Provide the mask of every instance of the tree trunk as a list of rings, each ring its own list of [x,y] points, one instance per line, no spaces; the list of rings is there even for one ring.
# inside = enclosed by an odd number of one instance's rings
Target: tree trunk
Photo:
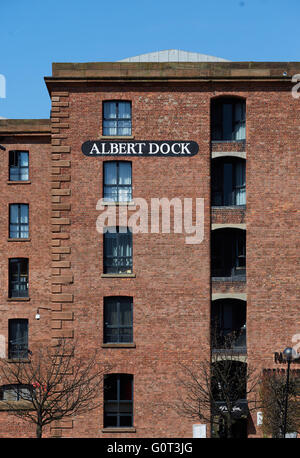
[[[38,423],[36,427],[36,437],[38,438],[42,438],[42,426]]]
[[[42,412],[40,408],[38,408],[37,415],[36,435],[37,438],[42,438]]]
[[[226,421],[226,438],[231,438],[233,437],[232,433],[232,429],[233,423],[232,419],[230,415],[228,415]]]

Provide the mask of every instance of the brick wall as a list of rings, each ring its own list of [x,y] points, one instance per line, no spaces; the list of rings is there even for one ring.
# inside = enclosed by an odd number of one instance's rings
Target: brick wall
[[[24,202],[28,199],[36,220],[32,219],[32,242],[15,245],[7,242],[7,223],[4,212],[1,219],[1,240],[5,240],[1,265],[2,305],[4,312],[1,328],[6,333],[8,318],[20,316],[20,304],[14,305],[6,301],[7,269],[7,256],[28,254],[34,279],[31,283],[32,296],[29,304],[22,305],[29,315],[41,301],[52,308],[52,312],[37,324],[31,319],[30,331],[39,339],[47,339],[49,326],[53,342],[59,337],[75,338],[78,354],[88,354],[95,348],[99,348],[99,360],[113,363],[115,373],[129,373],[134,375],[134,431],[108,433],[103,430],[103,411],[99,409],[66,423],[53,425],[50,434],[70,437],[192,437],[192,424],[200,422],[179,417],[174,411],[167,409],[166,404],[177,398],[176,376],[178,362],[185,362],[195,366],[209,355],[210,311],[212,294],[242,294],[247,300],[247,338],[248,364],[260,368],[275,367],[274,352],[291,345],[291,337],[299,331],[299,280],[297,251],[299,235],[297,214],[299,205],[298,186],[299,136],[298,132],[299,102],[291,97],[289,86],[278,83],[243,82],[239,83],[155,84],[150,81],[146,84],[122,83],[52,84],[51,147],[45,145],[42,158],[39,144],[30,145],[37,178],[20,190]],[[101,138],[102,100],[132,100],[132,134],[135,140],[193,140],[199,144],[199,154],[190,158],[132,158],[133,198],[142,197],[149,202],[152,197],[204,197],[204,241],[197,245],[186,245],[183,234],[133,234],[133,278],[103,278],[103,238],[96,230],[97,202],[102,196],[102,157],[85,157],[80,150],[83,142]],[[210,237],[212,225],[245,224],[247,236],[247,282],[210,282]],[[210,174],[212,153],[222,152],[247,153],[247,205],[245,210],[210,208]],[[247,140],[245,145],[210,145],[210,99],[220,95],[236,95],[247,98]],[[103,297],[112,295],[133,296],[134,346],[126,348],[103,347]],[[14,188],[6,183],[6,172],[2,170],[2,208],[6,208],[13,197]],[[257,438],[261,434],[253,413],[248,434]],[[46,228],[37,238],[40,223]],[[45,167],[45,151],[49,167]],[[41,201],[41,191],[45,200]]]

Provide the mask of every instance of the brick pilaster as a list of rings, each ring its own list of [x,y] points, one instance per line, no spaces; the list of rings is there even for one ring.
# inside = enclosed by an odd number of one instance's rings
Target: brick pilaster
[[[70,217],[71,205],[70,201],[71,195],[71,162],[70,157],[71,150],[70,146],[66,145],[67,138],[66,131],[69,127],[68,121],[69,115],[68,111],[69,101],[69,92],[52,92],[52,99],[51,122],[51,140],[52,150],[51,173],[51,225],[52,241],[51,245],[52,267],[51,295],[52,313],[51,329],[53,344],[57,344],[57,339],[62,338],[66,338],[70,339],[74,338],[74,331],[73,327],[74,313],[72,309],[73,301],[72,287],[73,279],[71,259],[70,232],[71,221]],[[63,432],[64,428],[73,428],[73,422],[71,421],[66,425],[63,421],[57,423],[51,430],[52,436],[63,436]]]

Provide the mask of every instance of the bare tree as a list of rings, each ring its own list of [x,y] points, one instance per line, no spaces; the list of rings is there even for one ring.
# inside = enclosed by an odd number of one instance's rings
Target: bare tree
[[[41,348],[33,353],[28,361],[17,360],[12,363],[2,359],[0,365],[2,401],[6,403],[10,413],[36,425],[36,437],[41,438],[45,426],[53,422],[90,411],[98,407],[102,402],[99,397],[103,383],[104,375],[111,370],[111,366],[97,361],[96,352],[92,355],[81,357],[75,355],[75,345],[62,339],[58,346]],[[17,399],[22,402],[11,402],[11,399]]]
[[[178,392],[178,399],[173,405],[178,414],[189,418],[204,421],[209,424],[215,429],[222,427],[222,436],[229,438],[233,436],[233,428],[238,419],[247,417],[251,411],[258,408],[259,394],[258,388],[261,378],[260,372],[250,368],[244,361],[244,355],[236,345],[240,336],[234,335],[222,336],[221,342],[219,332],[217,340],[213,332],[212,341],[213,353],[208,357],[192,367],[180,362],[177,378]]]
[[[263,430],[266,435],[270,435],[275,438],[279,438],[283,437],[283,430],[285,410],[286,386],[286,370],[273,369],[275,370],[264,370],[260,394],[261,398],[263,415]],[[299,370],[291,370],[288,393],[288,405],[286,421],[287,432],[300,432],[300,385]]]

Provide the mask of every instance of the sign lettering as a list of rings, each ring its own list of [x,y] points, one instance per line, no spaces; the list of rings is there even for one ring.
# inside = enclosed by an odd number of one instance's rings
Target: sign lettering
[[[133,157],[131,156],[144,157],[190,157],[195,155],[198,153],[199,147],[197,143],[193,141],[141,141],[133,142],[117,141],[113,142],[107,141],[88,141],[82,144],[82,151],[85,156],[126,156]]]

